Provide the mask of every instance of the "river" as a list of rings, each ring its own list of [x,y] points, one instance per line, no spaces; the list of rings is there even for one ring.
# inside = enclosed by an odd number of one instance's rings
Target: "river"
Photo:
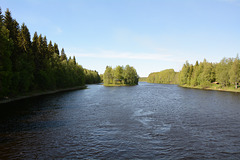
[[[101,85],[89,85],[87,89],[60,93],[36,97],[4,104],[0,104],[0,159],[240,159],[240,93],[235,93],[182,88],[175,85],[153,84],[142,82],[138,86],[124,87],[105,87]]]

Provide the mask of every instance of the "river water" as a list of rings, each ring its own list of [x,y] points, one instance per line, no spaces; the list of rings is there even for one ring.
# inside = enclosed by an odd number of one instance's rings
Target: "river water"
[[[142,82],[138,86],[126,87],[105,87],[101,85],[88,85],[89,89],[66,92],[32,98],[1,105],[0,122],[0,159],[240,159],[240,94],[224,92],[199,90],[182,88],[175,85],[151,84]]]

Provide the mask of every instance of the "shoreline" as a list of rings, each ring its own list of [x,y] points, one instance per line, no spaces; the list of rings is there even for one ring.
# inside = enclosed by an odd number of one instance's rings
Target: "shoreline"
[[[197,87],[187,86],[179,85],[177,86],[190,89],[194,89],[205,90],[216,91],[227,92],[240,93],[240,90],[232,89],[224,89],[223,87],[223,89],[207,87],[207,88],[198,87],[196,86]]]
[[[102,84],[103,86],[108,87],[125,87],[132,86],[136,86],[136,85],[122,84]]]
[[[1,99],[0,101],[0,105],[1,104],[7,103],[15,101],[29,98],[34,97],[45,95],[47,95],[61,92],[70,91],[76,90],[85,89],[88,87],[86,86],[78,86],[76,87],[66,88],[53,90],[45,91],[43,91],[35,93],[26,93],[26,95],[23,95],[9,98],[5,99]]]

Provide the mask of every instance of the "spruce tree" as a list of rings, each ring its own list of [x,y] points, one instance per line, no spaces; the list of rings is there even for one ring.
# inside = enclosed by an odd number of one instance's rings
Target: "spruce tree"
[[[75,55],[74,57],[73,55],[74,64],[76,65],[77,64],[76,61]]]
[[[61,61],[66,60],[67,60],[67,57],[65,53],[64,48],[62,48],[61,52],[61,56],[60,57]]]
[[[11,56],[12,66],[13,71],[16,72],[18,70],[18,66],[17,65],[19,64],[17,64],[19,60],[18,60],[20,52],[19,50],[18,43],[18,37],[17,39],[19,32],[19,25],[17,21],[12,18],[11,13],[8,8],[5,13],[4,21],[2,22],[4,22],[4,26],[9,30],[9,39],[11,39],[13,43],[13,48]],[[18,80],[14,80],[15,82]]]
[[[9,30],[4,26],[3,25],[3,18],[1,10],[1,7],[0,9],[0,98],[7,96],[11,93],[12,75],[12,63],[10,58],[12,53],[12,47],[13,45],[11,40],[9,40]]]
[[[31,40],[30,33],[26,25],[23,23],[20,30],[18,38],[19,46],[21,48],[21,52],[26,52],[24,53],[30,54],[31,46]]]
[[[59,55],[59,51],[58,46],[55,42],[54,44],[54,54],[55,52],[58,56]]]
[[[48,46],[48,58],[52,57],[54,53],[54,48],[52,44],[52,41],[50,39]]]

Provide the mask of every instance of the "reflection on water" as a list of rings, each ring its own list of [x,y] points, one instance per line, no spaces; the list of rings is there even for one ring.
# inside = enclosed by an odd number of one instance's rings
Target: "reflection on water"
[[[174,85],[169,85],[140,83],[140,85],[131,87],[105,87],[101,85],[89,85],[89,89],[61,93],[33,98],[19,101],[7,104],[1,104],[0,121],[0,159],[60,159],[65,158],[69,159],[73,158],[86,159],[240,159],[240,131],[239,127],[240,121],[240,94],[223,92],[198,90],[181,88]]]

